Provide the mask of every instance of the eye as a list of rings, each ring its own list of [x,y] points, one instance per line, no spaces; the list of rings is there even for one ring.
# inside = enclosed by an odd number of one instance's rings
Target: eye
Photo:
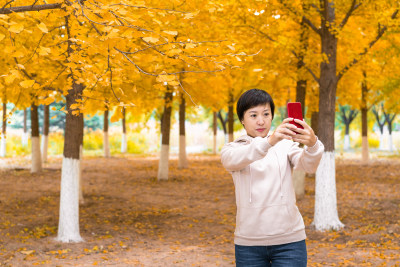
[[[255,118],[256,116],[256,114],[252,114],[249,116]]]
[[[264,113],[265,116],[269,116],[269,113]]]

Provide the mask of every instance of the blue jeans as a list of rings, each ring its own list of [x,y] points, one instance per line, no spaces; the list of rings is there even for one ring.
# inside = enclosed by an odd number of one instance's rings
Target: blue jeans
[[[307,252],[305,240],[286,244],[269,246],[247,246],[235,245],[236,267],[241,267],[303,267],[307,266]]]

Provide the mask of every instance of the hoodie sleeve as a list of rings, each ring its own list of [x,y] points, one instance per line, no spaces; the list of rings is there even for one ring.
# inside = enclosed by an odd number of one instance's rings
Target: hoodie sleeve
[[[290,149],[288,155],[289,160],[295,170],[302,170],[308,173],[315,173],[317,169],[323,153],[324,151],[324,146],[321,141],[317,140],[314,146],[310,147],[305,146],[304,148],[298,147],[298,143],[294,143]]]
[[[238,171],[246,167],[253,162],[261,159],[266,156],[268,151],[271,146],[266,138],[259,137],[255,137],[250,144],[245,144],[238,142],[232,142],[227,144],[222,148],[221,155],[221,161],[224,167],[229,171]]]

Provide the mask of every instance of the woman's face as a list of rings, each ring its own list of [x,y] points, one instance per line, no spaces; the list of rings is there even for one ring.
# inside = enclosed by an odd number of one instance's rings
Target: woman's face
[[[269,102],[266,104],[253,107],[245,111],[242,122],[246,131],[249,136],[254,137],[260,136],[261,137],[266,137],[270,129],[272,121],[272,114]]]

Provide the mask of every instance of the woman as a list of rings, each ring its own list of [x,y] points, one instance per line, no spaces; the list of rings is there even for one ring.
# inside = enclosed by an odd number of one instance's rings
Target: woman
[[[292,182],[292,170],[297,169],[312,173],[316,171],[324,150],[323,144],[318,140],[311,127],[304,121],[294,120],[305,128],[301,129],[290,123],[293,119],[285,118],[272,135],[268,135],[274,115],[274,104],[270,95],[265,91],[258,89],[251,89],[243,94],[237,102],[237,114],[247,133],[234,141],[225,145],[221,152],[221,160],[224,167],[232,174],[235,188],[237,210],[235,236],[234,240],[235,248],[236,266],[274,266],[307,266],[306,236],[303,219],[296,205],[296,200]],[[304,148],[298,147],[299,143],[305,144]]]

